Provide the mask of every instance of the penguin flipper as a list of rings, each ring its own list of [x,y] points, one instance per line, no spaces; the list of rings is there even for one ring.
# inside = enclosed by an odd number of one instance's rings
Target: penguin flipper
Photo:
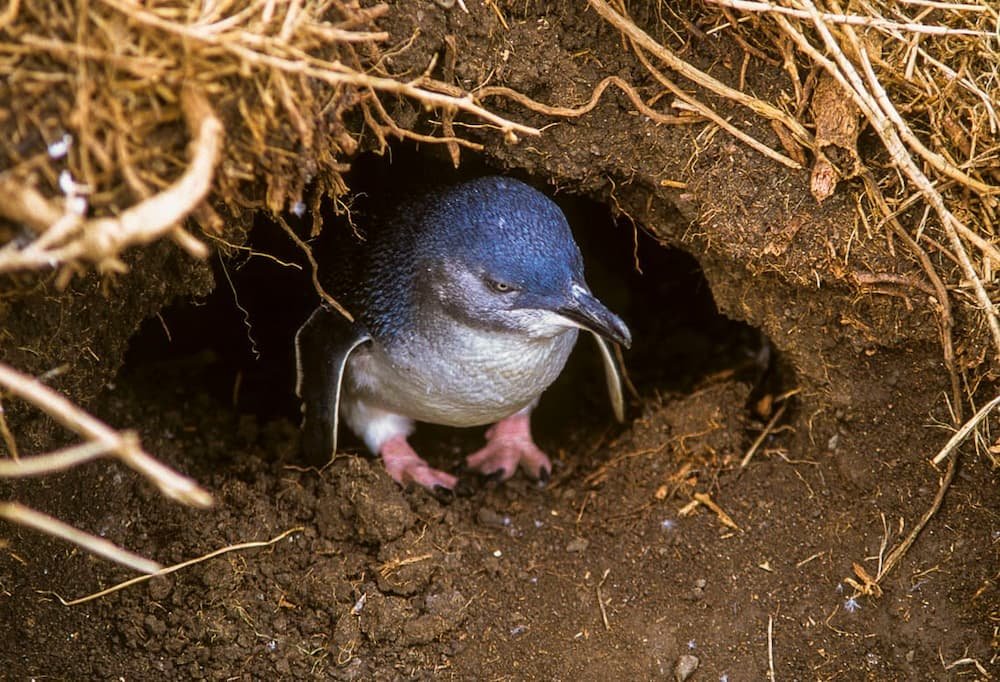
[[[592,335],[599,349],[603,363],[606,382],[613,412],[616,419],[619,423],[623,423],[625,419],[625,410],[621,371],[608,341],[596,334]]]
[[[344,375],[349,357],[356,348],[372,338],[361,324],[350,322],[337,312],[321,304],[310,316],[295,334],[296,368],[296,393],[302,402],[302,448],[307,459],[317,463],[331,461],[336,454],[340,403]]]

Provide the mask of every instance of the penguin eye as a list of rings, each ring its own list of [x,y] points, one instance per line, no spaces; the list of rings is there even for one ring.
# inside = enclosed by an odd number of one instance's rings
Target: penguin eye
[[[514,287],[508,283],[487,278],[486,281],[487,286],[493,291],[497,293],[507,293],[513,291]]]

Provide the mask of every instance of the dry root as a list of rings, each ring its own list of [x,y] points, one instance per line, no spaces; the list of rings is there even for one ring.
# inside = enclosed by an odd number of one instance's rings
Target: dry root
[[[994,105],[1000,98],[1000,53],[996,37],[1000,11],[989,3],[971,4],[924,1],[904,4],[883,0],[850,3],[851,13],[844,10],[838,0],[705,0],[720,9],[719,23],[733,30],[738,42],[758,58],[777,51],[792,79],[800,114],[808,108],[806,92],[811,90],[816,139],[811,139],[803,126],[694,70],[634,25],[620,2],[617,9],[604,0],[588,0],[600,15],[621,31],[651,75],[674,93],[677,88],[654,67],[650,56],[705,89],[747,107],[772,120],[786,149],[797,143],[811,148],[814,158],[813,191],[819,201],[831,194],[840,178],[863,177],[868,199],[877,219],[866,221],[886,226],[908,248],[927,276],[929,284],[900,275],[855,274],[854,285],[864,287],[883,280],[925,291],[938,317],[944,358],[952,379],[952,409],[957,424],[962,421],[961,385],[952,336],[955,323],[953,299],[973,307],[988,328],[995,365],[1000,362],[1000,319],[996,303],[995,269],[1000,265],[1000,252],[995,245],[1000,173],[996,158],[1000,143],[1000,119]],[[862,594],[879,595],[883,579],[895,568],[940,507],[956,471],[955,448],[971,435],[1000,402],[996,396],[959,429],[933,461],[936,466],[951,456],[932,503],[899,545],[889,552],[887,529],[874,577],[859,564],[854,565],[855,578],[844,580]],[[881,183],[857,153],[855,118],[860,115],[881,140],[891,168]],[[819,110],[836,100],[837,92],[848,97],[854,108],[838,112],[830,123]],[[940,272],[920,243],[931,243],[946,257],[945,266],[957,265],[958,272]],[[728,127],[729,132],[776,160],[778,153]],[[906,226],[903,216],[918,202],[924,203],[923,217]],[[810,76],[803,87],[798,68],[803,56]],[[928,235],[932,229],[943,234],[946,247]],[[826,154],[839,155],[846,163],[837,166]],[[760,49],[762,35],[771,45]],[[974,390],[969,389],[968,403],[974,402]],[[783,136],[780,125],[793,134]]]
[[[53,3],[48,0],[14,0],[0,12],[0,103],[0,136],[0,274],[57,271],[56,285],[65,285],[73,275],[93,265],[101,272],[125,272],[124,251],[168,236],[193,257],[205,258],[209,248],[183,227],[188,218],[219,244],[226,219],[216,211],[238,218],[244,210],[268,209],[275,214],[302,203],[305,186],[314,184],[314,221],[323,196],[343,194],[344,159],[355,153],[365,128],[384,146],[388,135],[447,144],[457,156],[458,146],[481,148],[454,136],[452,121],[461,114],[495,128],[508,142],[540,131],[494,114],[467,93],[430,77],[434,63],[422,75],[401,77],[384,70],[381,47],[390,37],[374,25],[389,9],[385,3],[365,8],[343,0],[303,0],[291,3],[251,0],[203,4],[172,0],[150,4],[134,0],[95,0],[89,3]],[[114,457],[148,477],[167,497],[194,506],[209,506],[212,497],[196,483],[159,463],[142,449],[134,433],[114,431],[33,378],[0,363],[0,388],[38,407],[84,439],[81,444],[43,455],[19,458],[16,441],[0,409],[0,437],[12,457],[0,461],[0,478],[47,475],[100,457]],[[0,517],[47,532],[140,571],[153,572],[157,565],[14,502],[1,502]],[[411,101],[446,120],[444,138],[422,134],[397,125],[382,97]]]
[[[101,271],[126,271],[119,255],[129,246],[148,244],[168,233],[193,256],[203,258],[208,255],[207,246],[181,229],[180,224],[209,193],[223,140],[222,125],[203,94],[186,88],[182,94],[182,108],[189,126],[195,133],[189,167],[169,188],[114,217],[85,220],[86,198],[72,192],[58,206],[10,175],[0,175],[0,214],[29,227],[39,236],[23,245],[16,240],[0,249],[0,273],[61,267],[68,264],[95,263]]]
[[[68,429],[85,439],[83,443],[43,455],[0,459],[0,478],[14,478],[48,475],[103,457],[114,457],[149,479],[165,496],[187,505],[205,508],[212,504],[212,496],[192,480],[165,466],[143,450],[135,434],[130,432],[117,432],[76,406],[64,397],[33,378],[0,363],[0,386],[4,391],[37,407]],[[77,544],[85,549],[142,572],[152,573],[160,569],[157,564],[117,547],[106,541],[71,527],[57,520],[13,502],[0,502],[0,517],[41,531]]]

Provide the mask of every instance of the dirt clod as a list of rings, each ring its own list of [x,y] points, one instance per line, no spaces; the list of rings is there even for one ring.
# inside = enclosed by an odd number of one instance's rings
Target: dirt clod
[[[698,668],[700,664],[698,657],[690,654],[684,654],[678,659],[674,669],[674,678],[676,682],[684,682],[691,677]]]
[[[397,539],[416,523],[416,517],[399,487],[384,472],[377,469],[363,459],[351,457],[346,471],[341,476],[337,494],[350,503],[348,511],[354,523],[354,529],[360,541],[373,544],[382,544]]]

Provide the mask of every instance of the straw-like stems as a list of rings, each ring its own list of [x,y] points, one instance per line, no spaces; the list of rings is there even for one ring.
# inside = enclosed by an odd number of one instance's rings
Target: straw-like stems
[[[442,94],[424,86],[425,82],[432,83],[429,78],[422,78],[409,82],[363,73],[337,62],[329,62],[292,48],[276,40],[242,31],[230,34],[222,30],[208,30],[205,26],[189,25],[171,21],[128,0],[100,0],[105,4],[121,12],[136,21],[186,38],[225,49],[249,65],[272,68],[287,74],[302,74],[333,86],[348,85],[360,88],[370,88],[378,92],[399,95],[419,101],[428,107],[460,110],[475,116],[497,127],[510,138],[516,139],[516,134],[539,135],[538,129],[508,120],[476,104],[471,96],[458,97]]]
[[[928,25],[917,22],[899,22],[888,20],[880,16],[871,16],[852,14],[822,12],[818,14],[822,20],[829,23],[874,28],[882,30],[891,30],[932,35],[956,35],[989,37],[988,32],[972,29],[957,29],[945,26]],[[788,7],[772,2],[748,0],[706,0],[706,2],[742,11],[774,13],[801,19],[810,19],[810,13],[806,10]],[[960,7],[964,11],[985,11],[985,8],[965,5]]]
[[[691,81],[714,93],[748,108],[765,118],[779,122],[788,128],[799,141],[807,146],[812,145],[812,135],[792,116],[768,103],[728,86],[686,62],[636,26],[632,20],[617,11],[606,0],[588,0],[590,5],[606,20],[638,46],[657,57],[669,68]]]
[[[163,568],[149,574],[133,578],[92,594],[72,600],[66,600],[57,594],[56,596],[64,606],[72,606],[88,602],[154,578],[164,576],[219,556],[233,552],[270,546],[275,544],[292,534],[303,531],[303,527],[295,527],[285,531],[267,541],[255,541],[231,545],[218,549],[196,558]]]
[[[609,86],[614,86],[621,90],[640,113],[656,123],[672,125],[679,124],[690,124],[698,119],[691,116],[665,115],[646,104],[632,86],[617,76],[609,76],[598,83],[594,88],[588,102],[577,107],[553,106],[538,102],[515,90],[501,86],[488,86],[475,90],[472,94],[478,99],[499,96],[505,97],[533,111],[549,116],[563,118],[578,118],[592,111],[600,101],[603,94]]]
[[[123,271],[125,267],[120,258],[122,251],[130,246],[148,244],[169,233],[193,257],[204,258],[209,252],[203,243],[182,230],[180,224],[203,200],[211,187],[223,140],[223,127],[204,95],[187,87],[182,94],[182,109],[194,136],[191,146],[191,161],[186,171],[170,187],[114,217],[86,220],[67,202],[66,209],[61,209],[34,189],[13,178],[0,176],[0,214],[32,228],[41,235],[23,247],[14,241],[0,249],[0,272],[52,268],[81,261],[93,262],[105,270]]]
[[[933,465],[937,466],[941,464],[975,429],[1000,403],[1000,395],[995,397],[983,407],[959,429],[955,433],[941,450],[931,461]]]
[[[971,261],[959,234],[960,229],[968,230],[952,213],[931,180],[922,171],[904,145],[900,131],[905,131],[907,139],[915,137],[881,87],[864,50],[848,25],[843,28],[851,37],[865,72],[864,79],[846,56],[811,0],[803,0],[803,5],[809,11],[816,29],[822,38],[827,51],[834,57],[832,61],[810,43],[803,33],[780,14],[775,16],[776,22],[800,49],[835,78],[860,108],[885,146],[895,166],[900,169],[919,191],[938,216],[965,277],[972,283],[974,292],[985,316],[991,333],[996,354],[1000,359],[1000,325],[996,309]],[[877,87],[877,95],[870,90],[869,86]]]
[[[143,450],[135,433],[115,431],[36,379],[17,371],[0,362],[0,386],[7,392],[37,407],[68,429],[87,439],[83,443],[43,455],[0,459],[0,478],[17,478],[53,474],[105,456],[113,456],[151,480],[168,497],[188,505],[205,508],[212,504],[212,496],[192,480],[157,461]],[[159,564],[121,548],[106,540],[73,527],[52,517],[14,502],[0,502],[0,518],[25,526],[78,545],[87,551],[149,575],[161,569]]]

